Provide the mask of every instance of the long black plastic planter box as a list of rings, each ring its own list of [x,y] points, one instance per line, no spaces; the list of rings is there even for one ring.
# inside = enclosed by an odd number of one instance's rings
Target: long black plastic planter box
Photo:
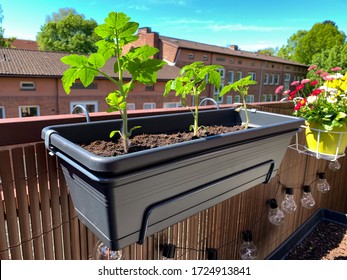
[[[42,136],[48,149],[59,157],[75,208],[80,219],[108,246],[115,250],[137,242],[141,243],[146,235],[152,234],[256,185],[270,180],[275,173],[293,136],[303,123],[303,119],[257,111],[250,114],[252,128],[231,133],[191,141],[115,157],[107,158],[93,155],[76,144],[101,139],[108,140],[110,131],[121,128],[120,120],[54,126],[43,129]],[[137,129],[135,133],[167,133],[180,130],[186,130],[193,121],[191,113],[136,118],[129,120],[129,127],[140,125],[142,129]],[[199,113],[201,125],[239,125],[244,119],[244,112],[239,113],[230,108],[221,110],[205,111]]]
[[[347,226],[347,214],[342,213],[326,209],[319,209],[291,235],[275,250],[265,259],[270,260],[284,260],[292,248],[301,243],[307,236],[311,234],[311,233],[319,223],[324,221],[342,225]]]

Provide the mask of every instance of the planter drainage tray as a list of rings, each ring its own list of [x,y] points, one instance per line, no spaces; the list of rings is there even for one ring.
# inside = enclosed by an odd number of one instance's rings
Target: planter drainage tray
[[[291,250],[293,248],[297,245],[301,243],[306,237],[310,235],[317,225],[322,222],[330,222],[336,224],[342,225],[347,227],[347,214],[342,213],[326,209],[319,209],[305,222],[292,234],[274,251],[265,259],[270,260],[281,260],[285,259]]]
[[[141,244],[147,235],[153,234],[258,184],[268,182],[276,173],[293,135],[298,132],[303,119],[258,111],[250,111],[250,129],[204,138],[119,156],[106,158],[94,155],[80,147],[78,143],[85,143],[97,140],[109,140],[109,132],[121,128],[121,120],[93,122],[77,124],[49,126],[43,129],[42,136],[49,151],[58,156],[68,185],[71,197],[80,220],[98,236],[111,249],[118,250],[136,242]],[[129,127],[142,126],[133,133],[168,133],[186,130],[193,121],[192,113],[184,113],[129,119]],[[233,109],[221,109],[223,110],[203,111],[199,113],[199,125],[222,125],[227,126],[240,125],[245,116],[242,110],[240,114]]]

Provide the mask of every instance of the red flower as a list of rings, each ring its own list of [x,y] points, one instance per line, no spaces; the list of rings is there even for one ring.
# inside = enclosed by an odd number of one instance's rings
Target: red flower
[[[319,83],[318,80],[315,80],[311,82],[310,85],[313,86],[318,84]]]
[[[301,90],[305,87],[304,84],[301,84],[297,86],[296,89],[297,91]]]
[[[317,96],[318,95],[323,91],[320,89],[316,89],[314,90],[313,90],[311,95]]]

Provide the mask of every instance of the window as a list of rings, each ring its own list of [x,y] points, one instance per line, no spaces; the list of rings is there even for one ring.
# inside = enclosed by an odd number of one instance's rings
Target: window
[[[270,82],[269,80],[270,85],[273,85],[274,83],[274,74],[270,74]]]
[[[247,95],[246,98],[246,103],[253,103],[254,101],[254,95]]]
[[[94,112],[98,112],[98,102],[96,101],[74,101],[70,103],[70,111],[72,114],[73,108],[77,105],[82,105],[89,113]],[[81,109],[80,108],[76,108],[74,112],[75,113],[83,113]]]
[[[230,84],[234,82],[234,71],[230,71],[228,73],[229,75],[228,80],[229,85]]]
[[[225,69],[223,68],[219,68],[218,71],[220,74],[222,79],[226,78],[225,77]]]
[[[267,96],[268,95],[264,94],[262,96],[262,102],[266,102],[267,98]]]
[[[127,103],[127,110],[135,110],[135,103]]]
[[[223,98],[224,97],[220,96],[219,95],[221,91],[224,86],[224,83],[222,82],[219,88],[214,87],[214,97],[213,97],[218,103],[222,103],[223,102]]]
[[[242,72],[241,71],[237,71],[236,74],[236,81],[240,80],[242,77]]]
[[[249,72],[248,75],[250,75],[252,80],[255,81],[256,81],[256,73],[254,72]]]
[[[291,81],[290,80],[290,74],[286,73],[284,77],[284,80],[287,82]]]
[[[206,61],[208,60],[208,56],[207,55],[203,55],[203,60]]]
[[[234,103],[240,103],[241,100],[240,95],[236,95],[234,99]]]
[[[154,91],[154,85],[146,85],[145,87],[145,91]]]
[[[189,53],[188,56],[189,59],[194,59],[194,54],[193,53]]]
[[[279,85],[280,76],[281,75],[277,74],[275,76],[275,85]]]
[[[232,96],[227,96],[226,103],[228,104],[232,104]]]
[[[224,62],[225,60],[225,58],[223,57],[216,57],[216,61]]]
[[[234,63],[234,59],[232,58],[231,57],[229,61],[231,65],[232,64]]]
[[[5,107],[1,106],[0,107],[0,119],[5,118]]]
[[[177,108],[182,107],[182,104],[179,102],[166,102],[163,104],[163,108]]]
[[[39,106],[20,106],[19,109],[19,117],[26,117],[39,116],[40,114],[39,110]]]
[[[267,96],[267,101],[271,102],[272,100],[272,96],[273,95],[269,94]]]
[[[240,66],[242,64],[242,60],[239,60],[238,63]]]
[[[264,76],[264,85],[267,85],[269,82],[269,74],[265,73]]]
[[[34,90],[36,89],[35,84],[34,82],[27,82],[23,81],[21,82],[20,83],[20,89],[23,90]]]
[[[156,103],[143,103],[143,109],[155,109],[156,107]]]
[[[81,82],[78,82],[74,83],[71,87],[71,89],[97,89],[97,83],[91,83],[89,86],[85,87]]]

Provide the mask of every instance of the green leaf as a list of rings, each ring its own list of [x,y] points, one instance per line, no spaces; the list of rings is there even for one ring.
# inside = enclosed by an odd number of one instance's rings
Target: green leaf
[[[61,58],[60,60],[65,64],[72,66],[74,66],[78,67],[82,65],[85,65],[87,61],[87,57],[80,55],[75,54],[71,54]]]
[[[93,68],[97,69],[101,68],[105,65],[105,61],[106,62],[104,58],[101,54],[95,53],[93,55],[92,53],[88,59],[88,63],[90,63]]]
[[[71,90],[71,87],[76,80],[77,78],[78,80],[78,75],[79,69],[75,67],[73,67],[68,69],[63,73],[62,82],[64,90],[67,94],[69,94]]]

